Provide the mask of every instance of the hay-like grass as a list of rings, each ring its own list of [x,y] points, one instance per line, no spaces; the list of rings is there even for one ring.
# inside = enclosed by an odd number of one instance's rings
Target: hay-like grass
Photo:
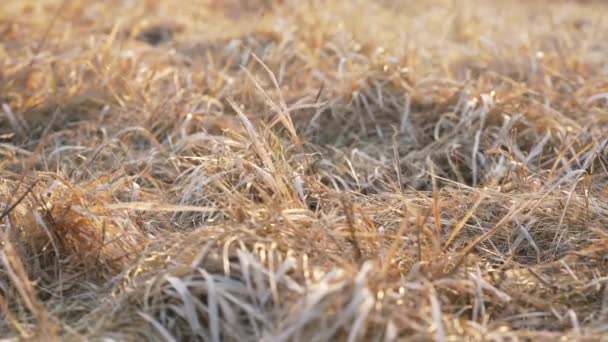
[[[425,340],[600,340],[608,331],[608,46],[607,4],[601,1],[537,1],[425,0],[243,1],[239,0],[161,1],[8,0],[0,12],[0,336],[12,339],[60,340],[359,341]]]

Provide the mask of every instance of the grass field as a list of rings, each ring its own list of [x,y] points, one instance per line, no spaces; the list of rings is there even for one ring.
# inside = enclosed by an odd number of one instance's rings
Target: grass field
[[[14,340],[321,341],[600,340],[608,327],[608,1],[375,0],[251,0],[161,1],[7,0],[0,7],[0,336]]]

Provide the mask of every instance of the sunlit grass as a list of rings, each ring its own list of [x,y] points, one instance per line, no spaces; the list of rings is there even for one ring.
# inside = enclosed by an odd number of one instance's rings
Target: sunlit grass
[[[608,85],[606,4],[600,1],[448,1],[348,0],[276,1],[144,1],[8,0],[0,15],[0,336],[26,339],[219,340],[409,340],[598,339],[607,331],[608,179]]]

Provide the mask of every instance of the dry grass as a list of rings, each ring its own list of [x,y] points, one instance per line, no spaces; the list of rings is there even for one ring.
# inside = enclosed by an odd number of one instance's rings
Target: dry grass
[[[0,336],[17,339],[275,341],[384,340],[556,340],[598,340],[608,332],[608,24],[604,18],[608,5],[601,1],[427,1],[372,0],[252,1],[146,1],[8,0],[0,12]]]

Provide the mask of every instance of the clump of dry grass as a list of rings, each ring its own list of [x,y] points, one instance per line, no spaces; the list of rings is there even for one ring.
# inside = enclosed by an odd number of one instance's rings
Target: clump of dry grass
[[[608,209],[605,200],[608,189],[606,28],[600,17],[606,5],[598,1],[559,1],[549,6],[537,1],[356,1],[196,1],[97,2],[44,0],[8,2],[0,15],[0,304],[2,336],[30,339],[273,340],[440,340],[568,339],[595,340],[606,334],[608,302],[606,271]]]

